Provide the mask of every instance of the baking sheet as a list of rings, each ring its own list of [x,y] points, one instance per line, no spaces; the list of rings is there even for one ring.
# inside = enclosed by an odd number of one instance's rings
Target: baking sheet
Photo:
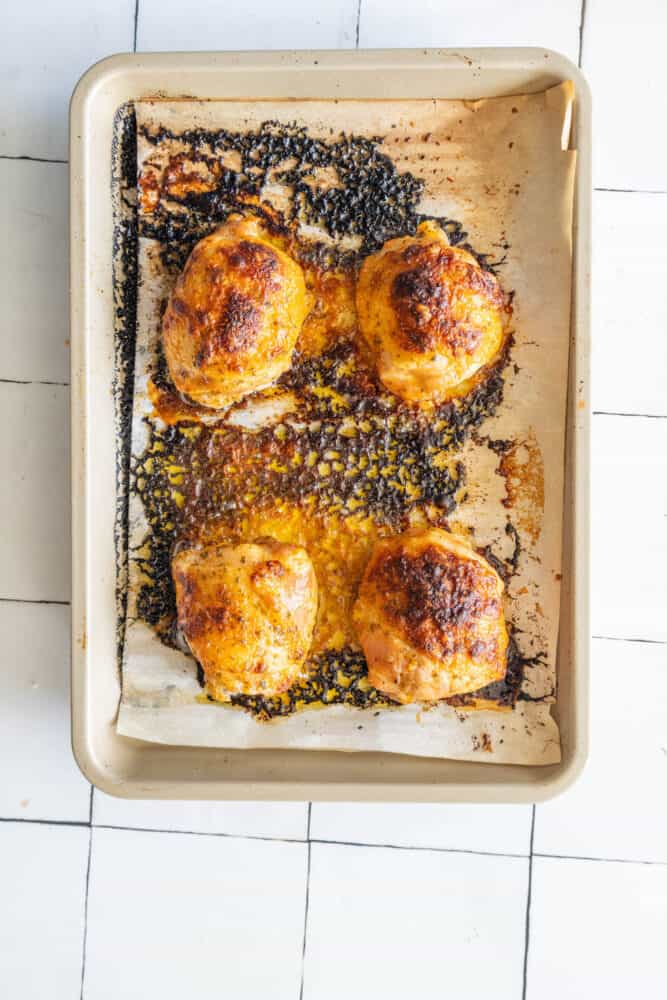
[[[384,751],[512,763],[552,763],[559,759],[558,731],[549,711],[555,688],[555,646],[558,627],[566,376],[568,351],[572,192],[575,153],[567,150],[573,89],[566,83],[543,94],[479,101],[305,102],[296,106],[287,102],[147,102],[137,105],[138,124],[167,126],[173,132],[194,128],[250,129],[268,120],[300,123],[314,136],[326,137],[343,131],[384,139],[380,146],[400,167],[425,180],[421,211],[462,221],[473,247],[494,256],[507,255],[498,273],[504,288],[514,290],[514,342],[501,408],[481,427],[479,440],[467,444],[461,456],[467,471],[468,496],[455,511],[460,530],[473,527],[476,546],[489,546],[504,559],[515,542],[506,531],[509,510],[521,544],[520,558],[508,589],[508,617],[520,632],[523,655],[536,657],[524,680],[523,697],[512,711],[468,711],[442,704],[427,711],[412,706],[368,712],[338,705],[261,723],[241,710],[202,702],[194,662],[178,651],[165,647],[136,615],[136,597],[141,581],[140,564],[130,561],[129,613],[123,668],[123,695],[117,729],[123,734],[163,743],[235,747],[291,747]],[[170,284],[148,240],[142,240],[132,453],[138,457],[146,445],[151,406],[146,389],[159,338],[159,304]],[[138,496],[130,498],[130,551],[139,549],[149,528]],[[139,165],[155,150],[139,142]],[[512,442],[502,455],[488,444],[494,441]]]

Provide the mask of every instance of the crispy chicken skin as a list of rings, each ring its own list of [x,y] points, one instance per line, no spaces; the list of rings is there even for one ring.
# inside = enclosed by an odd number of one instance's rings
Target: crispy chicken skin
[[[208,693],[218,701],[237,693],[271,695],[287,690],[300,675],[310,647],[318,603],[317,582],[310,559],[303,548],[269,539],[255,542],[184,550],[176,554],[172,562],[179,626],[191,650],[203,669]]]
[[[390,240],[376,253],[366,258],[361,267],[356,296],[360,329],[374,358],[379,378],[389,390],[407,401],[420,404],[445,401],[457,394],[457,389],[497,355],[504,341],[506,306],[505,296],[494,275],[483,270],[475,258],[465,250],[450,245],[444,232],[435,223],[425,222],[418,227],[417,235]]]
[[[368,676],[371,684],[398,702],[432,701],[477,690],[505,675],[508,639],[502,604],[503,583],[491,565],[465,543],[443,529],[414,530],[378,542],[367,566],[353,611],[353,622],[368,664]]]
[[[225,408],[250,393],[270,385],[289,367],[294,346],[307,312],[307,295],[302,269],[289,255],[275,245],[256,220],[234,216],[195,246],[171,294],[162,322],[163,348],[171,378],[178,390],[195,402],[211,408]]]

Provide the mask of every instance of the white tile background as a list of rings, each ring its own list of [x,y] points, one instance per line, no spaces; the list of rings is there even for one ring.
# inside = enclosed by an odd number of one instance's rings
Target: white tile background
[[[306,844],[186,834],[152,833],[94,828],[92,839],[83,995],[91,1000],[146,1000],[151,997],[167,1000],[251,997],[290,1000],[297,997],[300,985],[308,848]]]
[[[208,0],[35,1],[13,7],[0,39],[0,201],[4,233],[0,246],[3,347],[0,357],[0,435],[3,463],[0,497],[0,620],[5,652],[0,679],[0,996],[13,1000],[230,996],[235,1000],[442,997],[530,1000],[667,995],[662,949],[667,931],[667,595],[663,568],[667,555],[667,131],[667,13],[663,0],[561,0],[519,0],[502,6],[492,0],[319,0],[252,0],[241,7]],[[207,48],[349,47],[533,44],[554,48],[581,62],[592,83],[595,107],[594,332],[594,624],[591,759],[581,782],[557,801],[534,808],[246,803],[155,803],[119,801],[90,790],[72,761],[68,745],[68,335],[66,311],[67,99],[77,78],[90,63],[114,51]]]

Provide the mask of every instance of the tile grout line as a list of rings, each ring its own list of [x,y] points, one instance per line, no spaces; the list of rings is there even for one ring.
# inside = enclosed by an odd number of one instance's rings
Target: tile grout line
[[[138,20],[139,12],[139,0],[135,0],[134,18],[133,37],[133,52],[136,53],[137,49]]]
[[[624,417],[646,419],[667,419],[667,414],[652,414],[631,412],[594,410],[592,412],[593,416],[601,416]]]
[[[84,987],[87,939],[88,910],[89,884],[91,867],[93,827],[91,825],[89,829],[89,842],[86,875],[84,905],[84,921],[82,951],[81,986],[80,991],[80,1000],[83,1000],[84,994]]]
[[[5,378],[0,378],[0,384],[25,385],[40,385],[64,387],[69,387],[71,383],[67,382],[44,380],[28,380]]]
[[[257,835],[189,830],[176,830],[148,827],[134,827],[112,824],[92,823],[93,829],[115,830],[125,832],[150,833],[208,837],[215,837],[275,843],[303,844],[311,843],[335,846],[355,847],[450,854],[462,854],[478,856],[497,857],[525,858],[526,854],[471,850],[455,848],[445,848],[343,841],[314,838],[307,841],[299,838],[273,837]],[[92,825],[87,821],[48,820],[24,818],[0,818],[0,822],[10,823],[14,822],[85,827]]]
[[[667,861],[639,859],[609,858],[599,859],[591,856],[550,854],[538,852],[535,852],[533,856],[542,859],[546,859],[589,862],[602,861],[613,864],[636,864],[663,867],[667,867]]]
[[[462,854],[476,856],[518,858],[525,859],[528,855],[508,852],[499,852],[475,850],[456,848],[443,848],[424,846],[416,846],[393,844],[343,841],[339,840],[329,840],[321,838],[312,838],[310,843],[336,846],[357,847],[403,851],[428,852],[442,854]]]
[[[227,839],[294,844],[319,844],[331,846],[359,847],[364,848],[436,853],[441,854],[463,854],[475,856],[522,859],[530,858],[530,855],[508,852],[498,852],[451,848],[444,848],[362,842],[354,842],[316,838],[306,841],[302,839],[243,834],[186,830],[174,830],[146,827],[132,827],[109,824],[99,824],[86,821],[43,819],[20,817],[0,817],[0,823],[20,823],[38,825],[70,827],[141,833],[154,833],[172,835],[215,837]],[[667,866],[667,861],[631,858],[615,858],[573,855],[552,854],[533,851],[532,857],[571,861],[585,861],[607,863],[654,865],[663,867]]]
[[[312,802],[308,802],[307,817],[307,825],[306,840],[310,842],[311,824]]]
[[[7,597],[0,597],[0,603],[9,603],[32,604],[45,605],[70,606],[71,602],[70,601],[66,601],[43,599],[15,598]]]
[[[506,852],[481,851],[453,848],[445,848],[343,841],[309,837],[310,827],[308,822],[308,841],[298,838],[276,837],[248,834],[235,834],[231,833],[189,830],[173,830],[161,828],[143,827],[131,827],[120,825],[95,823],[93,828],[100,829],[117,830],[126,832],[157,833],[171,835],[185,835],[281,843],[302,844],[306,843],[352,847],[365,847],[403,851],[463,854],[479,856],[525,858],[525,854]]]
[[[94,791],[94,787],[91,783],[90,789],[89,810],[89,824],[92,829],[93,823],[93,803]]]
[[[584,37],[584,33],[586,14],[587,0],[581,0],[579,34],[578,60],[577,64],[580,69],[582,66],[583,47]]]
[[[87,821],[47,819],[24,817],[0,817],[0,823],[16,823],[51,826],[60,826],[76,828],[91,828],[91,823]]]
[[[632,637],[604,636],[594,634],[590,637],[594,640],[617,642],[635,643],[657,645],[667,645],[667,640],[661,640]]]
[[[358,0],[357,5],[356,21],[355,36],[355,48],[359,50],[360,26],[361,8],[362,0]]]
[[[15,161],[24,161],[42,163],[63,164],[67,164],[68,160],[64,159],[41,157],[22,154],[0,154],[0,160]]]
[[[274,843],[305,844],[305,840],[301,838],[275,837],[249,834],[238,834],[223,832],[169,829],[148,827],[135,827],[120,825],[100,823],[93,823],[94,829],[114,830],[126,832],[151,833],[205,837],[217,837],[225,839],[233,839],[255,841]]]
[[[302,944],[302,963],[299,1000],[303,1000],[304,994],[305,968],[305,963],[307,940],[307,935],[310,887],[311,865],[311,858],[312,844],[308,840],[307,849],[306,891],[305,893],[304,912],[303,941]],[[309,803],[309,823],[310,821],[310,807],[311,803]]]
[[[24,818],[0,818],[0,822],[10,823],[14,822],[81,827],[91,826],[95,829],[111,830],[140,833],[155,833],[169,835],[179,835],[255,841],[274,843],[303,844],[320,844],[324,845],[423,852],[443,854],[461,854],[490,857],[524,858],[528,855],[515,853],[472,850],[455,848],[445,848],[343,841],[314,838],[307,841],[299,838],[273,837],[259,835],[189,830],[178,830],[148,827],[137,827],[81,821],[49,820]]]
[[[643,189],[627,188],[605,187],[593,187],[594,192],[613,193],[648,194],[649,195],[663,195],[667,194],[667,189]]]
[[[524,950],[523,975],[522,1000],[526,1000],[527,992],[527,981],[528,959],[530,935],[530,917],[531,907],[532,885],[533,852],[536,809],[536,805],[533,804],[532,809],[530,839],[530,845],[526,907],[525,924],[525,941]]]

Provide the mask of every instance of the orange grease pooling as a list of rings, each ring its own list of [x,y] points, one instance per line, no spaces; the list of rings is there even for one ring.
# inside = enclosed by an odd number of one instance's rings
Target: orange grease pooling
[[[319,355],[332,348],[337,343],[355,335],[357,320],[355,302],[355,277],[353,268],[341,268],[326,270],[315,267],[305,267],[306,285],[312,297],[312,306],[302,328],[297,344],[297,351],[304,357]]]
[[[146,215],[152,214],[159,205],[161,198],[182,198],[188,194],[214,190],[218,183],[221,175],[221,163],[214,161],[210,162],[193,160],[183,153],[172,156],[164,172],[150,161],[144,164],[138,180],[138,189],[142,212]]]
[[[153,379],[149,377],[147,385],[148,396],[153,407],[153,413],[167,424],[172,425],[185,421],[200,422],[204,412],[201,408],[186,402],[174,388],[158,386]]]
[[[498,470],[505,480],[506,488],[506,496],[502,501],[504,506],[514,511],[519,527],[529,535],[532,542],[536,542],[541,532],[544,509],[544,466],[542,454],[532,429],[527,437],[514,443],[502,456]]]
[[[360,579],[375,543],[380,536],[388,532],[367,516],[317,516],[307,504],[299,506],[279,500],[273,507],[245,511],[232,528],[216,532],[216,541],[233,543],[270,537],[279,541],[304,546],[312,562],[318,582],[319,602],[317,619],[311,649],[311,657],[328,649],[341,649],[346,646],[357,646],[351,620],[351,611]]]

